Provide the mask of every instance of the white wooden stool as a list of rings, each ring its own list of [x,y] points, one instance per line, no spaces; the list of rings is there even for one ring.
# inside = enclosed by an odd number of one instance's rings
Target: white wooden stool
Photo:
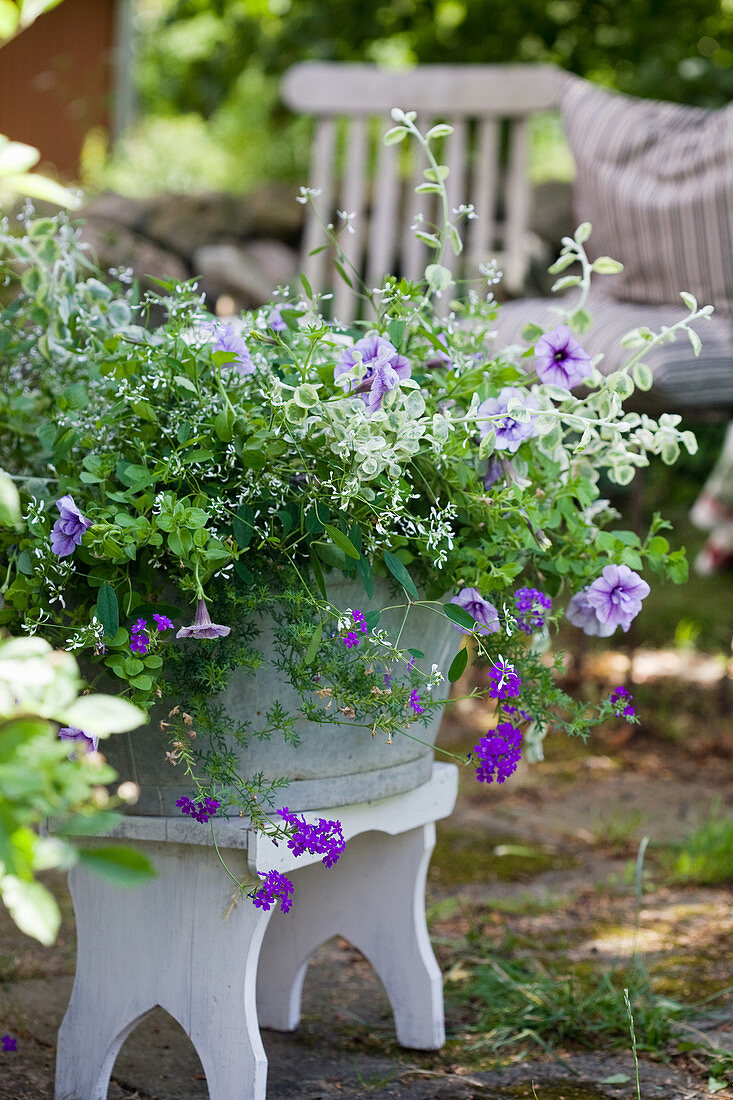
[[[252,879],[258,870],[285,872],[295,885],[293,910],[287,915],[255,909],[249,898],[241,898],[213,852],[210,828],[188,819],[128,817],[111,835],[131,841],[154,861],[159,876],[136,888],[121,888],[80,866],[71,870],[70,883],[77,923],[77,964],[72,996],[58,1035],[55,1100],[105,1100],[114,1063],[126,1037],[158,1005],[181,1024],[196,1049],[205,1072],[211,1100],[266,1100],[267,1059],[260,1037],[260,1026],[289,1032],[299,1024],[301,992],[310,956],[327,938],[340,933],[368,958],[384,985],[394,1012],[398,1042],[406,1048],[437,1049],[444,1043],[442,980],[427,933],[424,901],[425,879],[435,840],[435,821],[451,814],[457,793],[457,767],[436,763],[430,782],[415,790],[378,801],[305,814],[307,821],[338,817],[348,846],[331,870],[308,853],[296,859],[285,844],[276,845],[233,820],[215,819],[215,835],[224,860],[240,880]]]

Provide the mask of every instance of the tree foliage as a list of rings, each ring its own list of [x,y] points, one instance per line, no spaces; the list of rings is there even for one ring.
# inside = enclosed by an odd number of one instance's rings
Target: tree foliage
[[[143,88],[150,109],[193,111],[208,117],[224,103],[244,68],[253,63],[275,78],[296,61],[307,59],[483,63],[547,61],[630,94],[709,106],[725,104],[733,92],[733,10],[727,0],[508,0],[487,4],[485,0],[378,0],[369,4],[352,0],[187,0],[170,0],[156,20],[155,34],[146,35]]]

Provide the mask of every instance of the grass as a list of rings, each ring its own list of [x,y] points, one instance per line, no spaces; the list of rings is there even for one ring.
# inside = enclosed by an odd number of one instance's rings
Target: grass
[[[676,847],[668,861],[668,868],[671,878],[676,882],[706,886],[715,886],[733,882],[733,815],[719,816],[719,802],[707,820],[690,836],[681,845]]]

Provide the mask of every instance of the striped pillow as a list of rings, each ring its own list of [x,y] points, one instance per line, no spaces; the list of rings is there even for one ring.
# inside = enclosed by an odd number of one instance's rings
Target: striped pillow
[[[575,77],[567,79],[562,96],[562,114],[577,168],[574,196],[575,219],[593,223],[590,255],[610,255],[625,263],[625,272],[604,282],[606,293],[620,300],[648,304],[679,304],[679,290],[691,291],[702,305],[712,303],[719,312],[733,318],[733,105],[714,111],[649,100],[643,100],[607,91]]]

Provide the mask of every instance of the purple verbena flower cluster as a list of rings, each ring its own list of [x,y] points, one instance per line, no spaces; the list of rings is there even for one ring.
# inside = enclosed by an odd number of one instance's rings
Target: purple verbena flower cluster
[[[265,873],[258,872],[263,879],[262,886],[251,894],[254,906],[268,912],[273,905],[279,903],[281,912],[285,914],[289,912],[293,905],[292,897],[294,889],[293,883],[285,876],[274,870]]]
[[[58,732],[57,736],[60,740],[77,742],[84,746],[87,753],[97,751],[99,738],[88,734],[81,729],[70,727],[61,727]],[[69,755],[70,760],[74,758],[73,750]]]
[[[515,594],[515,602],[517,614],[517,626],[525,633],[530,635],[541,629],[546,621],[543,611],[550,611],[552,604],[551,598],[535,588],[525,587],[517,590]]]
[[[625,687],[620,685],[613,690],[609,697],[609,702],[615,706],[615,713],[617,717],[632,717],[637,714],[633,705],[633,699],[630,693]]]
[[[490,683],[489,696],[503,702],[511,698],[517,698],[521,688],[522,682],[513,665],[500,656],[499,656],[492,666],[488,674]]]
[[[288,843],[288,847],[296,857],[307,851],[312,854],[321,855],[323,864],[330,868],[337,862],[345,847],[341,822],[320,818],[317,825],[307,823],[303,816],[299,816],[284,806],[277,813],[288,824],[294,828]]]
[[[146,654],[150,646],[150,638],[147,632],[147,620],[140,618],[131,626],[131,634],[130,647],[131,651],[142,655]]]
[[[619,625],[626,632],[642,606],[642,601],[650,592],[649,585],[627,565],[607,565],[598,578],[570,599],[565,615],[572,624],[581,628],[586,634],[609,637]]]
[[[67,494],[56,501],[60,516],[51,529],[50,536],[52,552],[61,558],[71,555],[76,547],[81,544],[84,533],[92,525],[91,521],[84,517],[75,503],[71,495]]]
[[[421,699],[417,689],[415,689],[411,692],[409,704],[415,714],[420,714],[424,713],[426,708],[421,705]]]
[[[154,613],[153,618],[156,624],[157,630],[159,633],[167,629],[172,629],[174,625],[171,619],[162,614]]]
[[[2,1046],[3,1053],[13,1052],[17,1052],[17,1039],[14,1038],[7,1034],[0,1039]]]
[[[350,631],[343,637],[343,643],[347,648],[351,648],[356,647],[359,643],[359,639],[354,631]]]
[[[474,753],[478,762],[476,773],[476,781],[490,783],[495,780],[500,785],[515,772],[521,757],[521,746],[522,736],[520,730],[509,722],[505,721],[498,724],[495,730],[482,737],[474,748]]]
[[[365,617],[359,609],[355,608],[352,613],[352,615],[355,625],[358,626],[363,634],[367,634],[368,630]]]
[[[191,816],[196,820],[203,824],[207,823],[220,807],[220,803],[215,799],[206,796],[203,801],[195,802],[186,796],[183,796],[176,801],[176,805],[181,808],[182,814]]]
[[[356,632],[357,627],[364,635],[368,634],[368,630],[364,614],[358,609],[354,609],[352,613],[354,628],[348,631],[342,640],[344,645],[348,648],[352,648],[358,645],[360,640]]]

